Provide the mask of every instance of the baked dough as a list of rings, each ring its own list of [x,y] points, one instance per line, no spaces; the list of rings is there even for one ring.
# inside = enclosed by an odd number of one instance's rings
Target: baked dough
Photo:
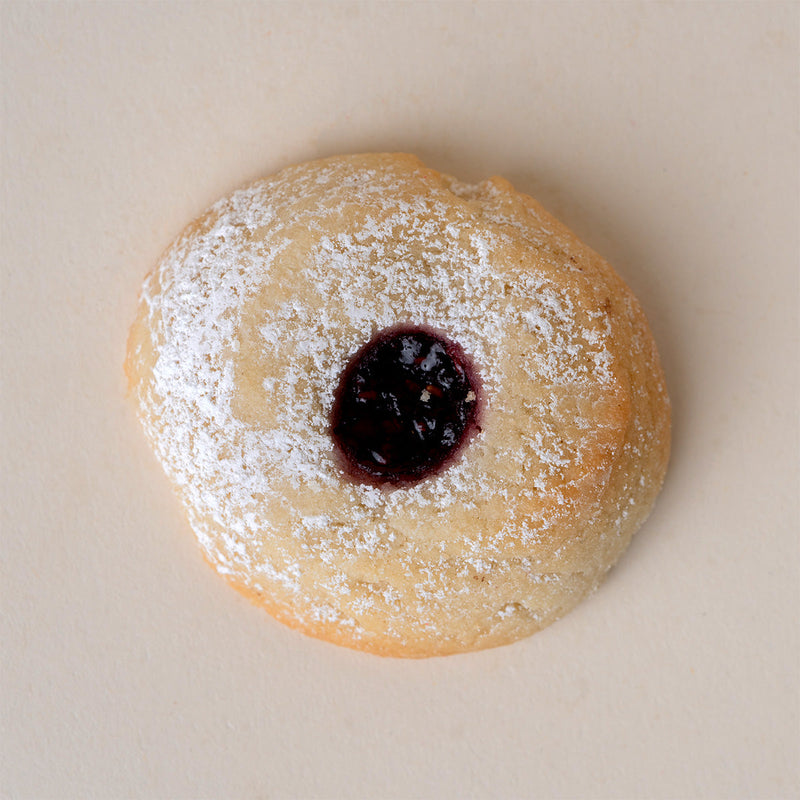
[[[461,183],[404,154],[370,154],[329,158],[284,169],[217,202],[181,234],[145,281],[128,345],[126,368],[138,415],[209,562],[231,583],[282,622],[313,636],[382,655],[417,657],[449,654],[506,644],[551,624],[596,588],[646,517],[662,484],[669,453],[670,407],[657,351],[640,305],[612,268],[534,201],[497,176],[475,186]],[[377,485],[348,476],[336,454],[329,427],[336,384],[349,360],[376,332],[399,325],[422,325],[456,341],[472,361],[483,389],[480,428],[446,469],[410,485]]]

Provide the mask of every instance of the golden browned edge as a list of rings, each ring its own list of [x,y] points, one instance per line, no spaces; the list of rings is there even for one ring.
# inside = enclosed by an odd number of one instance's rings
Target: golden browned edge
[[[518,640],[498,638],[485,640],[480,644],[467,647],[454,643],[439,642],[432,646],[428,643],[421,647],[413,643],[400,644],[398,640],[372,634],[367,640],[348,635],[345,629],[335,623],[313,622],[298,619],[291,609],[262,593],[256,591],[228,575],[221,575],[229,585],[254,605],[265,611],[276,620],[287,627],[310,637],[358,651],[387,658],[414,659],[441,657],[485,650],[508,645]],[[595,590],[596,585],[580,595],[574,596],[573,602],[562,607],[558,613],[530,632],[530,636],[559,620]],[[204,560],[217,571],[212,561],[202,552]]]
[[[454,643],[439,642],[434,645],[401,644],[396,640],[373,634],[364,639],[353,636],[334,622],[313,622],[298,618],[291,608],[239,582],[233,576],[222,574],[226,582],[255,605],[263,609],[279,622],[306,635],[353,649],[385,657],[408,658],[422,658],[455,654],[510,644],[507,640],[487,640],[467,648]],[[498,175],[489,179],[495,186],[528,206],[555,231],[569,242],[571,249],[581,253],[602,274],[610,294],[628,298],[633,317],[630,321],[631,327],[637,327],[650,345],[653,374],[665,387],[664,374],[649,324],[638,301],[624,281],[605,260],[585,244],[564,224],[545,210],[538,201],[516,190],[510,182]],[[143,346],[150,338],[145,317],[148,309],[141,295],[136,315],[128,336],[124,369],[128,382],[127,396],[133,395],[144,373],[135,364],[147,353],[151,362],[155,354]],[[652,429],[663,433],[660,441],[654,444],[653,451],[658,457],[658,464],[652,472],[656,482],[651,491],[654,500],[663,482],[671,447],[671,407],[666,393],[663,403],[650,403],[650,410],[659,416],[652,419]],[[424,180],[441,188],[442,174],[422,164],[416,156],[403,153],[389,154],[398,161],[410,161]],[[561,607],[558,612],[531,631],[531,635],[558,620],[590,594],[604,578],[604,573],[596,585],[587,587],[586,591],[571,598],[571,602]],[[616,415],[625,441],[628,425],[623,424],[631,415],[633,403],[632,390],[630,386],[628,394],[618,406]],[[593,467],[585,471],[587,477],[604,473],[608,463],[604,453],[598,450],[594,455]],[[185,228],[181,236],[190,236],[202,228],[209,212],[205,212]],[[633,533],[639,527],[651,510],[653,499]],[[628,536],[613,562],[626,548],[632,536]],[[213,563],[201,549],[204,559],[220,574]],[[147,274],[149,278],[158,269],[157,265]],[[173,492],[181,499],[176,487],[172,486]],[[188,513],[181,503],[188,524]],[[159,259],[159,265],[167,251]]]

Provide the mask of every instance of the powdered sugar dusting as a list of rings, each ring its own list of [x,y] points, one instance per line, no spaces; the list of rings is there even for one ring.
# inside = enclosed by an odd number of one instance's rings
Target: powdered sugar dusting
[[[170,478],[179,487],[198,538],[217,568],[267,594],[281,593],[301,617],[347,627],[355,636],[366,635],[362,623],[377,608],[436,627],[438,608],[454,590],[453,577],[522,572],[541,585],[549,573],[525,555],[572,509],[571,488],[587,478],[586,455],[619,435],[606,411],[619,381],[608,319],[593,309],[588,293],[559,281],[563,265],[544,248],[530,249],[523,265],[508,256],[520,250],[513,215],[491,210],[492,183],[469,187],[447,179],[410,199],[406,184],[418,178],[388,164],[382,169],[333,161],[288,170],[238,191],[215,205],[201,224],[174,243],[144,287],[157,356],[148,387],[140,399],[143,423]],[[338,466],[328,428],[335,386],[346,362],[376,331],[401,323],[427,325],[461,344],[477,368],[486,400],[485,425],[458,461],[444,471],[410,488],[379,488],[346,480]],[[498,621],[523,613],[521,604],[511,600],[495,610]]]

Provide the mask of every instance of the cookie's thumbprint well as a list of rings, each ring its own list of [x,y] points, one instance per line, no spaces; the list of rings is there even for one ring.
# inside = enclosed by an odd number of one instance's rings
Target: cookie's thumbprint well
[[[510,643],[551,624],[595,589],[648,515],[662,484],[669,456],[670,406],[657,351],[641,307],[612,268],[532,199],[497,177],[472,185],[438,173],[407,154],[367,154],[332,158],[291,167],[222,198],[177,238],[145,281],[128,344],[126,370],[140,422],[184,508],[206,558],[228,581],[279,620],[311,636],[385,656],[418,657],[452,654]]]
[[[415,326],[402,326],[381,332],[355,355],[343,372],[334,401],[331,430],[334,440],[343,456],[346,469],[356,478],[379,484],[409,484],[429,477],[446,466],[456,455],[475,427],[478,404],[478,383],[472,367],[460,346],[433,332]]]

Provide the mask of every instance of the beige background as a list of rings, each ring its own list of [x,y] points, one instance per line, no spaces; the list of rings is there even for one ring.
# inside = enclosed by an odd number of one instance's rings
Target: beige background
[[[2,5],[2,344],[3,401],[2,720],[0,794],[15,798],[512,798],[790,798],[800,794],[798,687],[798,231],[800,6],[796,4],[481,3],[435,4],[64,3]],[[315,642],[283,628],[235,594],[206,566],[124,399],[123,346],[141,278],[182,227],[222,193],[290,162],[342,152],[405,149],[467,180],[501,173],[541,200],[617,266],[649,313],[675,403],[674,457],[664,493],[648,525],[596,596],[549,630],[513,647],[420,663],[383,660]]]

